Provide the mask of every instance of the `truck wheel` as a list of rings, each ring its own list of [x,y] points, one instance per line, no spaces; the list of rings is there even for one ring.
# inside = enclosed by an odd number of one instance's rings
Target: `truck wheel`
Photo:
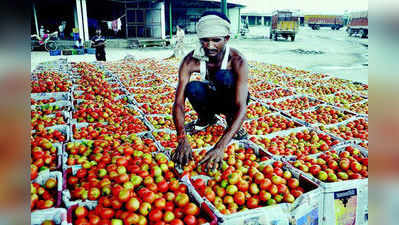
[[[277,36],[278,36],[276,32],[274,35],[274,41],[277,41]]]
[[[353,35],[352,29],[349,28],[348,31],[348,35],[351,36]]]
[[[331,29],[334,30],[337,28],[335,26],[331,26]]]
[[[362,31],[361,35],[362,33],[361,38],[366,38],[368,34],[368,31],[366,30],[362,30]]]
[[[316,30],[319,30],[320,28],[319,24],[318,26],[317,24],[315,27]]]
[[[363,38],[364,34],[364,30],[359,30],[358,33],[361,38]]]
[[[269,38],[269,39],[273,39],[271,38],[273,37],[271,32],[270,31]]]
[[[295,35],[292,35],[291,38],[292,43],[295,39]]]

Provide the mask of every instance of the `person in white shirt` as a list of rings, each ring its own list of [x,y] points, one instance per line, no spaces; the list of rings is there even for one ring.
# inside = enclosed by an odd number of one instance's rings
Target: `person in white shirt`
[[[39,34],[42,39],[45,34],[45,29],[43,25],[41,25],[39,33]]]
[[[65,37],[64,32],[66,25],[66,21],[62,21],[58,28],[59,30],[59,35],[60,39],[64,39]]]
[[[185,33],[183,29],[178,25],[175,27],[177,28],[176,37],[176,43],[174,51],[174,53],[177,58],[181,58],[183,56],[184,52],[184,41]]]

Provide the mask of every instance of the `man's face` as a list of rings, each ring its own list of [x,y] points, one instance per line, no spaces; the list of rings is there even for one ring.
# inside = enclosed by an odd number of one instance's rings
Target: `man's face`
[[[97,35],[101,35],[101,30],[97,30],[96,33]]]
[[[205,51],[206,56],[211,57],[215,57],[219,55],[223,50],[225,45],[228,41],[229,40],[229,36],[225,36],[227,37],[219,37],[201,38],[200,40],[201,44]]]

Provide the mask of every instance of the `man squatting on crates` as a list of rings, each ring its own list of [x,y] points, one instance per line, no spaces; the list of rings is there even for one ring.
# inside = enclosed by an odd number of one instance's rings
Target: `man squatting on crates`
[[[203,14],[197,24],[197,33],[200,43],[199,47],[192,51],[184,57],[179,69],[179,79],[173,109],[173,117],[177,133],[178,147],[172,156],[172,160],[182,167],[192,159],[192,150],[189,142],[186,136],[186,131],[191,132],[201,130],[217,122],[216,114],[224,114],[226,117],[227,127],[223,135],[216,144],[206,155],[200,162],[200,164],[205,163],[207,170],[214,170],[221,168],[224,154],[224,150],[232,139],[242,139],[247,137],[247,133],[242,126],[243,121],[245,117],[247,105],[249,101],[248,84],[248,66],[247,61],[239,51],[226,45],[230,38],[230,21],[224,14],[217,12],[208,12]],[[184,128],[184,110],[186,97],[199,115],[199,119]],[[190,75],[195,72],[199,72],[201,76],[201,81],[190,81]]]

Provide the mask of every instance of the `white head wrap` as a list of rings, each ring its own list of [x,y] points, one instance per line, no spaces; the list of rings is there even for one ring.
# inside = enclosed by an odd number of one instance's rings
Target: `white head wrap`
[[[216,37],[224,37],[231,34],[230,33],[231,26],[229,22],[215,15],[208,15],[201,18],[196,25],[197,35],[199,39],[203,38]],[[205,53],[204,49],[203,49],[201,44],[199,44],[199,45],[194,51],[193,57],[198,59],[201,60],[207,61],[209,60]]]

